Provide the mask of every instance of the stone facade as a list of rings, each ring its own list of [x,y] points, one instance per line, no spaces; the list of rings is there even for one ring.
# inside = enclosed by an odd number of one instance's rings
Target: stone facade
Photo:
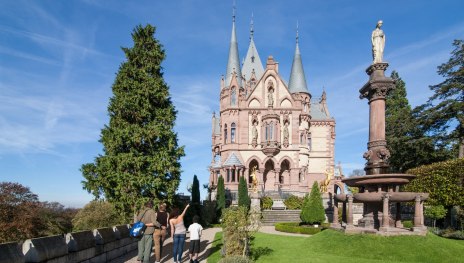
[[[307,87],[297,40],[295,55],[288,84],[279,74],[279,64],[269,55],[264,69],[254,43],[252,27],[248,52],[242,64],[239,63],[238,46],[235,35],[235,23],[233,23],[232,34],[226,76],[221,78],[219,116],[212,114],[212,160],[209,168],[210,174],[209,185],[213,189],[211,198],[215,199],[215,189],[219,176],[223,176],[228,199],[234,204],[236,201],[239,177],[244,176],[251,187],[252,180],[251,175],[255,167],[258,181],[258,191],[261,196],[268,195],[276,199],[292,195],[303,196],[310,191],[314,181],[327,185],[327,193],[333,193],[335,184],[343,191],[343,187],[340,181],[342,176],[340,167],[334,168],[335,119],[330,116],[324,91],[320,98],[313,98]]]

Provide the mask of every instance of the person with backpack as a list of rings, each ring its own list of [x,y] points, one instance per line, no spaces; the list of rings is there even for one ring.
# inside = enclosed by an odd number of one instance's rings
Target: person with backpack
[[[153,235],[155,227],[159,227],[162,225],[156,221],[156,213],[153,209],[153,200],[150,200],[145,203],[145,207],[138,214],[135,222],[141,221],[145,224],[146,228],[141,238],[138,242],[138,251],[137,260],[146,263],[150,262],[150,256],[152,251],[153,241]]]

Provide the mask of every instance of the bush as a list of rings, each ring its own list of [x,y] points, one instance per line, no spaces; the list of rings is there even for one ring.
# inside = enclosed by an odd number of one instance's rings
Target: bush
[[[267,210],[272,208],[273,202],[272,198],[267,196],[265,196],[260,199],[260,201],[261,209],[263,210]]]
[[[122,224],[124,220],[121,215],[117,212],[115,208],[112,204],[105,201],[92,201],[86,205],[82,209],[77,212],[76,216],[72,220],[73,226],[73,231],[80,230],[90,230],[102,227],[108,227],[117,225]]]
[[[251,200],[248,194],[248,186],[245,180],[244,176],[241,176],[239,180],[238,193],[238,205],[241,206],[247,207],[248,210],[250,208]]]
[[[253,261],[247,258],[248,257],[238,256],[229,256],[231,257],[227,257],[222,259],[217,263],[252,263]]]
[[[402,223],[404,228],[412,228],[413,226],[413,222],[410,220],[404,220],[406,221],[402,221]]]
[[[322,226],[317,228],[308,226],[302,226],[298,223],[294,223],[293,222],[289,223],[279,223],[275,224],[275,230],[278,231],[290,233],[295,233],[313,235],[318,233],[327,228],[328,228],[328,224],[320,225]]]
[[[290,210],[298,210],[302,208],[304,200],[304,198],[299,197],[292,195],[291,196],[287,198],[284,202],[285,206]]]
[[[203,206],[201,206],[201,213],[203,221],[206,226],[209,226],[216,222],[216,201],[203,201]]]

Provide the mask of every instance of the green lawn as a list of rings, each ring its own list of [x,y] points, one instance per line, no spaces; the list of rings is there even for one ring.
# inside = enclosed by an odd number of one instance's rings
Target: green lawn
[[[308,237],[294,237],[257,233],[252,248],[256,262],[276,262],[280,263],[289,262],[341,262],[345,263],[381,262],[418,262],[423,263],[440,262],[464,262],[464,241],[447,239],[430,234],[425,237],[413,236],[384,237],[372,235],[348,235],[332,230],[326,230],[318,234]],[[217,233],[213,244],[212,253],[208,258],[208,263],[215,263],[221,258],[220,251],[222,233]]]

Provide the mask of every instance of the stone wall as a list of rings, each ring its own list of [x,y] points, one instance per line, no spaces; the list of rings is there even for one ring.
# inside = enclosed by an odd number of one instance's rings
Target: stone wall
[[[77,232],[60,235],[29,239],[23,242],[18,243],[14,242],[0,244],[0,263],[46,262],[48,263],[81,262],[91,263],[108,262],[114,259],[137,249],[137,239],[129,238],[129,229],[130,225],[122,225],[118,226]]]

